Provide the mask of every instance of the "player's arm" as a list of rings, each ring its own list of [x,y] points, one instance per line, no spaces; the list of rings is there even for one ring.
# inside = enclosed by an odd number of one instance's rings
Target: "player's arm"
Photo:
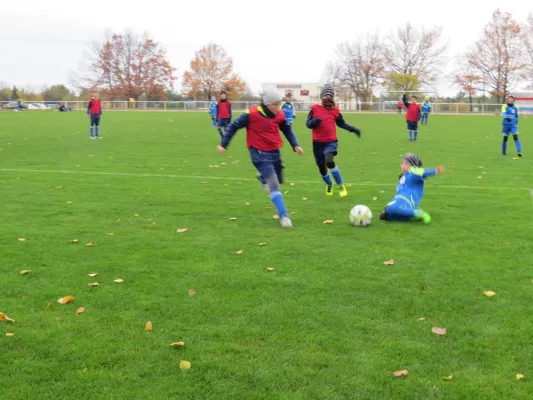
[[[92,100],[89,100],[87,107],[87,115],[91,114],[90,113],[91,106],[92,104]]]
[[[433,112],[432,111],[432,107],[430,102],[429,104],[429,113]]]
[[[313,129],[319,126],[321,122],[321,119],[319,118],[313,118],[313,114],[312,110],[310,110],[306,123],[306,127],[310,129]]]
[[[418,109],[418,121],[420,121],[422,116],[422,111],[420,106]]]
[[[227,149],[229,145],[231,140],[238,130],[244,128],[248,126],[250,118],[249,117],[249,112],[248,110],[240,116],[234,121],[227,126],[224,136],[221,141],[219,147],[222,147],[223,149]]]
[[[298,143],[298,142],[290,124],[288,124],[286,120],[284,120],[279,124],[279,128],[282,132],[291,146],[294,151],[300,155],[304,152]]]
[[[407,94],[403,94],[402,102],[403,102],[405,108],[408,108],[409,106],[409,102],[407,96]]]
[[[361,130],[357,128],[346,123],[341,113],[336,119],[336,124],[339,128],[344,129],[350,132],[355,133],[359,138],[361,135]]]
[[[434,176],[444,172],[445,171],[445,167],[443,166],[439,166],[435,168],[424,169],[424,171],[422,176],[425,180],[428,177]]]
[[[229,101],[229,108],[230,122],[232,119],[232,108],[231,101],[227,100]]]
[[[516,123],[518,126],[519,111],[518,107],[516,107]]]

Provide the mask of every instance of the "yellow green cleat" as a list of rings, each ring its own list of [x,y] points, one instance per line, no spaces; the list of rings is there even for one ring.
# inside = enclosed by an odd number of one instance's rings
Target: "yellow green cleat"
[[[339,187],[339,193],[340,197],[346,197],[348,194],[346,187],[344,184],[340,184]]]
[[[326,190],[326,195],[328,196],[332,196],[333,194],[333,186],[331,185],[327,185]]]

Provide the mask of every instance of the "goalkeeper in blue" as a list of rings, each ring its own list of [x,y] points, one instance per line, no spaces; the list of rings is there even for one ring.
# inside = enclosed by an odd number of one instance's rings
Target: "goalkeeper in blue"
[[[401,169],[403,174],[399,176],[399,180],[394,198],[388,203],[384,210],[380,215],[380,220],[393,221],[406,221],[417,220],[422,221],[428,225],[431,221],[431,217],[429,214],[418,207],[423,197],[425,178],[445,172],[443,165],[436,168],[426,169],[422,168],[422,161],[419,156],[413,153],[408,153],[402,159]]]
[[[518,136],[519,132],[518,129],[518,125],[519,109],[514,104],[515,100],[515,96],[509,96],[507,100],[507,104],[502,105],[503,128],[502,129],[503,138],[502,147],[502,154],[505,156],[507,152],[507,141],[512,133],[518,157],[522,157],[522,148],[521,143]]]
[[[215,128],[217,127],[217,123],[218,105],[215,96],[212,96],[210,105],[209,110],[212,122],[212,127]]]

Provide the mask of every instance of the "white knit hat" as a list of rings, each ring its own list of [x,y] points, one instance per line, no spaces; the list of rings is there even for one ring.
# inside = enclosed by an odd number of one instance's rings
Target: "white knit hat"
[[[280,96],[276,90],[271,89],[267,89],[260,95],[261,99],[261,100],[264,105],[268,105],[273,104],[277,102],[281,102],[281,100]]]

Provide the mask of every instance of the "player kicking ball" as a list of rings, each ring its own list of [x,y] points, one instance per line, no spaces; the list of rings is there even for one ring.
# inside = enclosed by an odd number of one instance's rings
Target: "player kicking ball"
[[[521,143],[518,136],[519,133],[518,128],[518,120],[519,112],[518,108],[514,104],[515,100],[515,96],[508,96],[507,103],[502,106],[503,127],[502,128],[503,139],[502,146],[502,155],[506,156],[507,150],[507,142],[509,138],[509,135],[513,134],[513,137],[518,157],[522,157],[522,148]]]
[[[424,190],[424,182],[427,177],[434,176],[444,172],[445,168],[442,165],[436,168],[428,169],[422,168],[422,161],[419,156],[413,153],[408,153],[402,159],[401,169],[403,174],[399,176],[399,180],[394,198],[389,202],[380,216],[380,220],[393,221],[402,221],[419,220],[428,225],[431,221],[431,216],[426,212],[418,208],[423,196]]]
[[[300,155],[304,152],[299,145],[291,127],[288,123],[283,112],[280,108],[281,100],[276,91],[266,91],[261,97],[261,104],[247,110],[238,118],[227,126],[226,130],[221,142],[218,146],[218,152],[222,154],[226,151],[233,137],[239,129],[246,128],[247,140],[247,146],[249,150],[252,162],[259,174],[258,179],[269,188],[270,198],[276,209],[282,228],[293,228],[279,185],[283,182],[283,167],[280,151],[283,144],[279,131],[281,130],[295,152]]]

